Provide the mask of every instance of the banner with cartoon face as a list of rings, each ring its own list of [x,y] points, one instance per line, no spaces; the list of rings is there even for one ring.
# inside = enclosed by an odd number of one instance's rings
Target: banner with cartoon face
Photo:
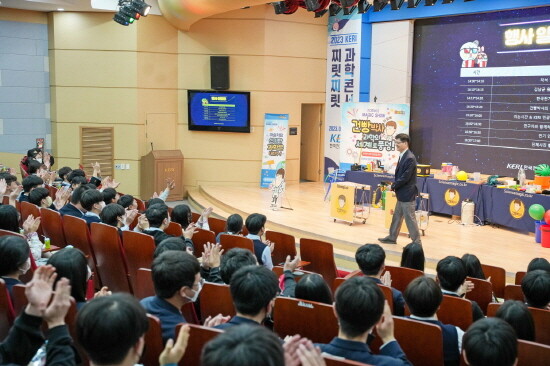
[[[325,176],[330,168],[338,168],[340,162],[341,108],[345,102],[359,102],[359,84],[361,53],[361,35],[362,15],[355,12],[349,16],[341,13],[336,16],[329,17],[328,30],[327,65],[326,100],[325,123]]]
[[[383,166],[385,171],[394,172],[398,161],[399,153],[396,149],[394,138],[399,133],[409,133],[409,122],[410,108],[408,104],[349,103],[344,103],[342,110],[342,125],[340,149],[340,169],[349,170],[352,164],[366,165],[371,164],[377,167]]]
[[[262,158],[261,183],[261,188],[269,188],[271,184],[275,181],[278,175],[284,178],[286,165],[287,138],[288,132],[288,124],[289,114],[272,114],[266,113],[264,120],[264,138]]]

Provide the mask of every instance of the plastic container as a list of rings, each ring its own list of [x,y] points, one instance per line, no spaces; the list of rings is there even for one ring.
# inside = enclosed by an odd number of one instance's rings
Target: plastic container
[[[540,225],[541,235],[541,243],[542,247],[546,248],[550,248],[550,225]]]
[[[542,221],[536,220],[535,221],[535,239],[536,243],[541,243],[541,231],[540,227],[543,223]]]

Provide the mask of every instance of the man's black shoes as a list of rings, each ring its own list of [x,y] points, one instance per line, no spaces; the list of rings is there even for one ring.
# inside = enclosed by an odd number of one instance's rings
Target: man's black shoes
[[[384,244],[396,244],[396,241],[389,238],[390,237],[387,237],[383,238],[379,238],[378,241]]]

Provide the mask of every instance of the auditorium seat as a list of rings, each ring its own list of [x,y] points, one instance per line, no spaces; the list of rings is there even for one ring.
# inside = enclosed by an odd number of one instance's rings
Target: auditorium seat
[[[7,230],[1,229],[0,230],[0,237],[5,236],[16,236],[20,237],[24,239],[26,239],[24,235]]]
[[[8,195],[4,195],[2,198],[2,205],[9,205],[9,197]]]
[[[229,285],[205,282],[199,296],[200,300],[200,312],[203,323],[208,316],[213,317],[221,313],[224,316],[231,315],[229,316],[234,316],[236,312],[233,303]]]
[[[409,283],[416,278],[424,275],[425,274],[421,271],[414,269],[403,267],[390,266],[386,265],[385,268],[386,271],[390,272],[391,276],[391,287],[392,287],[402,292],[404,292]]]
[[[334,258],[333,245],[330,243],[314,239],[300,238],[300,256],[303,261],[307,261],[312,263],[305,267],[307,270],[321,274],[329,286],[333,283],[338,274]]]
[[[272,255],[274,265],[278,265],[285,262],[288,255],[290,255],[292,259],[297,255],[296,246],[296,242],[294,236],[274,231],[266,231],[265,239],[275,243],[275,249]]]
[[[492,289],[495,295],[499,298],[503,298],[504,294],[504,289],[506,282],[506,273],[504,268],[500,267],[483,264],[481,266],[486,278],[490,277],[490,281],[492,285]]]
[[[13,308],[4,280],[0,279],[0,342],[4,340],[7,335],[12,324],[14,319],[14,312]]]
[[[515,284],[520,286],[523,279],[526,274],[526,272],[524,271],[518,271],[515,276]]]
[[[535,326],[535,341],[546,345],[550,345],[550,311],[529,307],[529,310],[533,318]]]
[[[43,230],[44,236],[50,238],[50,242],[54,245],[62,248],[66,246],[66,241],[65,236],[63,230],[63,222],[61,216],[58,212],[48,208],[40,208],[41,226]]]
[[[145,344],[141,358],[141,363],[148,366],[159,366],[159,357],[162,352],[164,348],[162,337],[162,332],[160,320],[156,317],[152,315],[148,314],[147,315],[149,326],[144,338]]]
[[[130,231],[122,231],[122,242],[126,257],[128,268],[128,272],[133,289],[136,289],[139,282],[137,280],[137,272],[139,268],[151,268],[153,258],[153,254],[155,250],[155,242],[152,236],[146,234]]]
[[[171,221],[167,228],[164,231],[165,233],[170,235],[175,236],[181,237],[183,234],[181,225],[178,223]]]
[[[225,232],[226,226],[226,220],[216,218],[212,217],[209,217],[208,220],[209,227],[211,231],[212,231],[217,235],[222,232]]]
[[[208,243],[214,244],[216,241],[216,235],[213,231],[197,228],[192,238],[194,246],[194,254],[197,258],[201,257],[204,250],[204,245]]]
[[[49,192],[49,196],[53,199],[51,200],[55,201],[58,190],[56,187],[49,185],[46,184],[45,187]]]
[[[487,309],[487,317],[495,317],[496,315],[496,313],[502,304],[500,303],[489,303]]]
[[[145,211],[146,209],[144,202],[140,199],[134,196],[135,201],[136,199],[137,206],[137,210],[141,213]]]
[[[414,365],[431,366],[443,366],[444,362],[442,332],[440,327],[436,325],[407,318],[399,317],[393,317],[394,325],[394,334],[396,339],[406,355],[408,360]],[[374,353],[378,353],[382,343],[380,337],[376,337],[371,344],[371,348]]]
[[[518,340],[518,361],[517,366],[547,366],[550,359],[550,347],[549,345],[532,342],[523,340]]]
[[[88,260],[88,264],[94,273],[94,279],[97,288],[102,287],[101,277],[96,268],[96,261],[95,254],[91,246],[90,233],[89,228],[85,220],[83,219],[68,215],[64,215],[62,219],[64,235],[65,236],[67,245],[71,245],[76,248],[81,250],[86,256]]]
[[[140,218],[142,214],[138,213],[135,217],[131,224],[129,226],[130,230],[134,230],[134,228],[138,225],[139,221],[139,217]]]
[[[25,294],[26,285],[18,284],[12,287],[12,294],[11,298],[13,306],[14,314],[16,318],[24,309],[28,303],[28,300]]]
[[[493,298],[492,284],[489,281],[470,277],[466,278],[474,284],[474,288],[469,292],[467,292],[465,297],[466,299],[476,301],[485,315],[487,311],[487,305],[492,302]]]
[[[470,301],[462,298],[447,295],[443,295],[443,299],[439,309],[437,312],[437,316],[438,320],[445,324],[451,324],[457,326],[463,330],[466,331],[473,322],[472,305]]]
[[[147,297],[155,295],[154,285],[153,283],[151,269],[147,268],[139,268],[136,273],[136,281],[139,285],[134,290],[134,296],[140,300]]]
[[[183,366],[201,366],[200,359],[202,350],[205,344],[223,332],[222,330],[198,325],[189,324],[190,328],[190,333],[186,350],[178,365]],[[178,324],[176,328],[176,335],[179,335],[180,328],[184,324]]]
[[[197,213],[193,212],[191,213],[192,217],[192,221],[193,223],[197,223],[201,215]]]
[[[40,217],[40,212],[39,207],[29,202],[24,201],[19,204],[21,204],[20,213],[21,214],[20,221],[21,226],[22,228],[23,224],[29,215],[33,215],[34,218]],[[43,235],[42,223],[41,223],[37,231],[37,232],[42,239]]]
[[[520,285],[506,285],[504,291],[504,300],[517,300],[523,302],[525,301],[524,296],[522,289]]]
[[[220,243],[226,254],[230,249],[234,248],[238,248],[247,249],[254,253],[254,245],[252,240],[244,237],[235,235],[224,234],[220,236]]]
[[[367,365],[368,366],[368,364],[363,363],[342,358],[333,356],[327,354],[323,354],[323,358],[325,362],[326,366],[363,366]]]
[[[91,246],[95,254],[97,262],[96,269],[100,276],[103,286],[108,286],[109,290],[113,292],[126,292],[133,293],[129,279],[126,260],[120,237],[117,228],[101,223],[93,223],[90,225],[91,239]]]
[[[338,335],[338,323],[333,310],[333,306],[315,302],[283,297],[277,297],[273,308],[274,330],[282,339],[287,335],[291,335],[299,334],[303,337],[305,337],[316,343],[329,343],[332,339]]]

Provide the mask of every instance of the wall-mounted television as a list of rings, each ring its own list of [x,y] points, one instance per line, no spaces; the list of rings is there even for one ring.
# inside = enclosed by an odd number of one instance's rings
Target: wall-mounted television
[[[241,132],[250,133],[250,92],[220,91],[188,90],[188,125],[189,130],[208,131]]]

